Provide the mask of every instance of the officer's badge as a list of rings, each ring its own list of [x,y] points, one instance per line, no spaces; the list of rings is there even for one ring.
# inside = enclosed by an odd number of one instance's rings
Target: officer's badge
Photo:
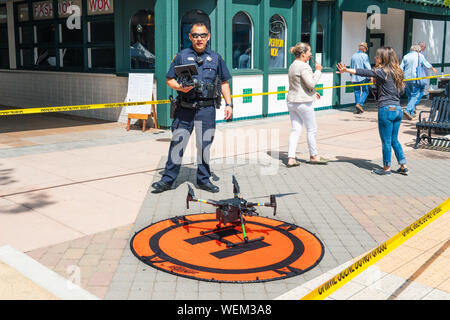
[[[207,56],[206,60],[208,61],[212,61],[212,58],[209,56]]]

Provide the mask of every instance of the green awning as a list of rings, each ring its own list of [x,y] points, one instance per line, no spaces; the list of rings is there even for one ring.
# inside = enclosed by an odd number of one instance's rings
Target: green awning
[[[407,3],[416,4],[427,6],[442,7],[446,7],[444,6],[450,7],[450,1],[442,0],[395,0],[395,1]]]

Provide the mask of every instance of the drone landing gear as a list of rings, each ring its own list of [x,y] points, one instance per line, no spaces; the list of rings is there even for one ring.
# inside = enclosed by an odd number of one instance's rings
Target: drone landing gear
[[[235,247],[237,246],[246,244],[255,242],[260,241],[264,239],[264,237],[261,237],[254,239],[249,240],[248,237],[244,237],[244,241],[243,241],[236,243],[231,243],[227,244],[227,246],[228,248]]]
[[[201,233],[199,234],[204,235],[208,233],[214,233],[218,231],[229,230],[234,228],[234,225],[231,225],[222,227],[220,226],[222,225],[218,224],[215,229],[212,229],[199,232]]]
[[[253,239],[248,239],[247,234],[246,236],[245,227],[243,223],[242,225],[242,229],[244,236],[244,241],[234,243],[227,241],[226,240],[226,244],[227,248],[235,247],[238,246],[263,240],[265,238],[263,237],[264,236]],[[239,225],[233,224],[227,226],[223,226],[223,227],[219,224],[218,224],[215,229],[205,230],[200,232],[201,235],[218,232],[226,230],[230,230],[234,229],[234,228]]]

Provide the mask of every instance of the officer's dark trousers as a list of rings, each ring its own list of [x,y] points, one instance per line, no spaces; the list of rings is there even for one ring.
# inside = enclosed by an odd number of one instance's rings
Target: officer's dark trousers
[[[214,106],[208,106],[195,110],[183,108],[179,108],[175,114],[171,129],[173,135],[169,150],[168,158],[163,175],[161,180],[167,183],[173,183],[179,174],[183,155],[194,127],[195,127],[197,155],[198,168],[197,171],[197,183],[202,184],[208,183],[211,175],[209,163],[211,142],[213,141],[216,124],[215,122],[216,116],[216,110]]]

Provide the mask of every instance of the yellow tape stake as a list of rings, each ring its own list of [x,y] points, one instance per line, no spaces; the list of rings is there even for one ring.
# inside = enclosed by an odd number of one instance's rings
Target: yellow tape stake
[[[302,298],[301,300],[322,300],[324,299],[350,281],[363,271],[385,256],[400,245],[423,229],[432,222],[445,213],[450,209],[450,198],[440,205],[394,236],[390,239],[361,258],[335,276],[331,278]]]

